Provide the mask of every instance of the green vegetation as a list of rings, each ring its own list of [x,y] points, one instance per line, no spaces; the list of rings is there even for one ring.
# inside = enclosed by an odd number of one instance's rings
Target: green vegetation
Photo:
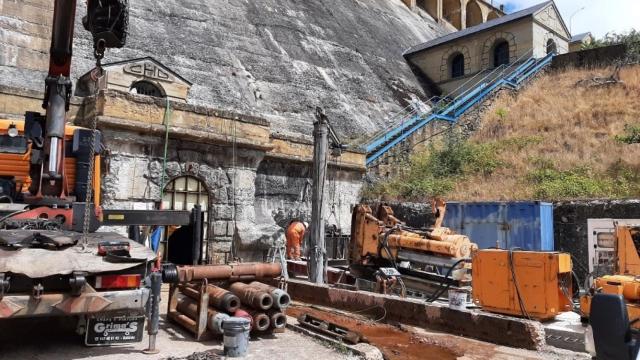
[[[543,139],[538,136],[515,138],[480,144],[464,140],[460,134],[452,132],[445,140],[441,146],[432,146],[424,152],[414,155],[407,167],[407,171],[404,175],[397,178],[379,183],[373,187],[365,189],[365,197],[374,197],[385,195],[396,198],[414,199],[428,197],[445,195],[454,190],[456,183],[461,181],[470,176],[489,176],[505,164],[498,158],[499,154],[505,151],[518,151],[532,144],[539,143]]]
[[[583,49],[590,49],[613,45],[618,44],[625,44],[627,47],[627,51],[630,58],[636,60],[640,59],[640,31],[633,29],[629,32],[625,33],[610,33],[606,34],[604,38],[594,40],[592,43],[583,45]]]
[[[625,127],[625,134],[621,135],[616,135],[615,138],[619,142],[627,144],[635,144],[640,143],[640,124],[635,124],[631,125],[627,124]]]
[[[637,194],[640,189],[639,176],[636,169],[620,161],[616,162],[605,173],[600,173],[587,166],[577,166],[567,170],[558,170],[551,161],[537,161],[533,163],[537,168],[528,174],[528,180],[533,188],[534,198],[547,199],[580,198],[625,197]]]

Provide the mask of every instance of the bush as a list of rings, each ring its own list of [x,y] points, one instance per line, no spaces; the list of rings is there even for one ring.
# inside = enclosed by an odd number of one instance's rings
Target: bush
[[[587,44],[583,45],[583,49],[590,49],[608,46],[618,44],[625,44],[627,48],[627,54],[630,60],[640,60],[640,31],[633,29],[626,33],[608,33],[601,39],[594,40],[591,44]]]
[[[528,180],[533,184],[534,196],[538,198],[555,200],[577,198],[604,198],[637,196],[640,192],[640,176],[637,170],[620,160],[615,163],[605,172],[597,172],[586,166],[580,166],[567,170],[558,170],[549,161],[541,161],[534,164],[538,167],[528,175]]]
[[[452,133],[445,140],[444,144],[438,147],[433,145],[426,151],[415,155],[407,165],[408,169],[406,174],[398,178],[382,182],[364,190],[364,197],[388,196],[393,197],[400,197],[408,199],[421,199],[427,197],[442,196],[454,190],[456,183],[463,180],[467,175],[476,174],[487,176],[493,173],[502,164],[497,157],[497,153],[502,145],[496,143],[482,144],[477,144],[466,141],[458,134]]]
[[[640,143],[640,124],[633,125],[625,125],[625,135],[620,135],[614,136],[616,140],[623,143],[630,144]]]

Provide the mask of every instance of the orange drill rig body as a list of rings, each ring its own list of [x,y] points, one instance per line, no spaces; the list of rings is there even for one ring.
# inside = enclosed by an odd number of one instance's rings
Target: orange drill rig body
[[[354,208],[352,219],[352,225],[350,253],[350,264],[389,266],[395,267],[400,263],[410,262],[411,268],[423,270],[430,266],[449,267],[463,259],[470,259],[473,252],[477,249],[477,245],[471,242],[467,236],[452,233],[450,229],[440,226],[444,212],[444,204],[442,204],[442,210],[437,212],[436,227],[425,230],[412,229],[405,226],[403,222],[396,218],[391,207],[382,205],[379,208],[375,217],[369,205],[359,205]]]
[[[635,320],[640,319],[640,257],[639,253],[640,245],[640,225],[615,225],[615,260],[614,258],[615,269],[614,274],[604,276],[594,279],[593,284],[589,292],[580,298],[580,308],[581,314],[585,319],[590,317],[591,311],[591,304],[593,297],[596,293],[614,294],[622,296],[625,300],[628,314],[634,328],[640,329],[640,322]]]

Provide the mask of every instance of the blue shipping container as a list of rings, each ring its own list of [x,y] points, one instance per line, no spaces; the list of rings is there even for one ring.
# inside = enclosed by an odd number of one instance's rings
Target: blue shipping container
[[[537,202],[475,202],[471,203],[459,202],[448,202],[445,215],[444,225],[459,233],[467,236],[482,249],[497,247],[505,249],[518,248],[529,250],[535,250],[554,251],[553,220],[553,205],[549,203]]]

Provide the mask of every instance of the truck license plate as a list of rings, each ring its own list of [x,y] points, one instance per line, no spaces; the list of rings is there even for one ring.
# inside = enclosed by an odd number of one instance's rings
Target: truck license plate
[[[133,343],[142,341],[145,318],[144,316],[139,316],[135,317],[100,318],[100,317],[89,318],[87,324],[85,344],[89,346],[95,346]]]

